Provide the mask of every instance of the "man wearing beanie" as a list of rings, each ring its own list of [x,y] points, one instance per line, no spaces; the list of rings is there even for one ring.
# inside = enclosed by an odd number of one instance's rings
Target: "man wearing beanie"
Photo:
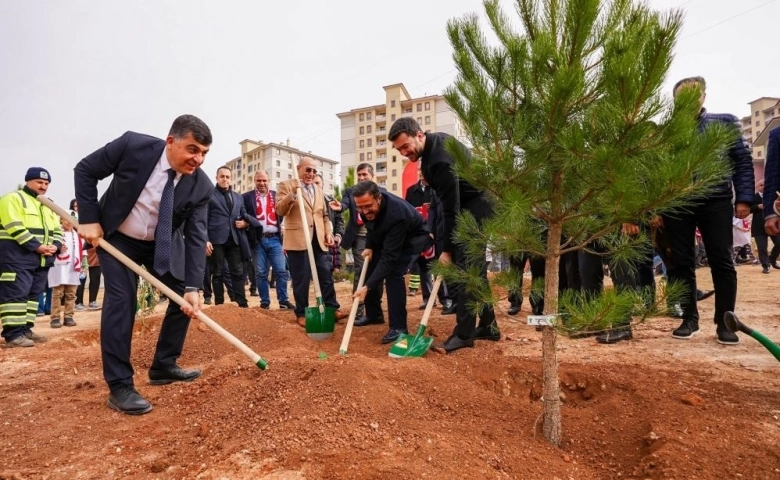
[[[36,196],[46,194],[52,177],[46,169],[39,167],[30,167],[25,176],[25,186],[20,190],[9,193],[0,198],[0,319],[6,347],[31,347],[38,343],[46,342],[46,338],[33,332],[39,295],[45,290],[48,272],[58,253],[66,253],[67,248],[62,245],[62,234],[59,220],[54,212],[42,207]]]
[[[127,132],[81,160],[75,167],[75,191],[79,209],[80,235],[95,246],[102,236],[134,262],[145,266],[149,272],[187,301],[184,307],[170,301],[160,329],[156,350],[148,372],[149,384],[156,385],[193,381],[202,374],[199,369],[183,369],[176,363],[182,352],[190,319],[198,314],[206,260],[208,202],[212,196],[213,185],[201,168],[212,141],[210,129],[203,121],[192,115],[181,115],[173,123],[165,140],[133,132]],[[136,306],[137,275],[113,256],[98,247],[98,255],[104,277],[104,300],[101,319],[101,349],[104,377],[109,388],[108,407],[128,415],[140,415],[150,411],[153,407],[134,387],[131,344]],[[99,202],[97,195],[97,182],[112,175],[111,183]]]

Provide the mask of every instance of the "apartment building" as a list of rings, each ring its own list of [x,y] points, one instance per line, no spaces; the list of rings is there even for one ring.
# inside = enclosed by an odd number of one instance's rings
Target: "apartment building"
[[[275,143],[265,143],[261,140],[255,141],[246,139],[240,142],[241,148],[241,155],[225,163],[233,172],[233,187],[236,192],[243,193],[254,189],[254,176],[257,171],[264,170],[269,174],[270,188],[276,190],[279,182],[293,178],[297,173],[296,167],[300,158],[305,156],[313,159],[323,176],[323,185],[325,193],[333,195],[334,185],[339,185],[337,161],[326,158],[291,147],[289,139],[285,142]]]
[[[461,138],[461,129],[456,114],[449,108],[442,95],[435,95],[412,98],[403,83],[384,86],[385,94],[384,103],[354,109],[337,115],[341,123],[341,179],[346,179],[349,167],[355,167],[361,163],[370,163],[374,168],[377,183],[396,195],[403,197],[405,193],[402,189],[402,176],[404,167],[410,162],[393,149],[387,137],[387,132],[395,120],[402,117],[414,117],[424,131],[443,132]]]
[[[747,140],[752,149],[753,162],[756,181],[762,179],[764,175],[766,144],[769,130],[780,125],[780,98],[774,97],[762,97],[753,101],[749,102],[751,114],[741,119],[743,137]]]

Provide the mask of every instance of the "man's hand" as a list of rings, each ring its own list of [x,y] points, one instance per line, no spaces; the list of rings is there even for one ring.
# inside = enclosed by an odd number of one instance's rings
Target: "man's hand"
[[[662,217],[658,215],[654,215],[647,222],[649,226],[658,228],[662,228],[664,225],[663,219]]]
[[[759,210],[763,210],[764,206],[763,207],[763,203],[759,203],[757,207]]]
[[[741,202],[735,204],[735,216],[740,219],[746,218],[750,213],[750,204]]]
[[[341,235],[337,234],[333,237],[334,242],[334,246],[339,247],[341,244],[342,239]]]
[[[213,252],[213,246],[211,242],[207,242],[206,245],[206,254],[207,256],[211,256]]]
[[[332,211],[337,212],[341,212],[342,208],[341,202],[335,199],[328,204]]]
[[[368,290],[366,286],[362,286],[362,287],[356,290],[352,297],[354,299],[358,299],[362,302],[364,301],[367,294]]]
[[[52,245],[38,245],[40,246],[35,249],[36,253],[46,256],[50,256],[54,254],[56,251],[56,246]]]
[[[183,295],[183,299],[186,301],[185,305],[180,307],[183,312],[191,318],[196,318],[200,310],[200,297],[199,292],[188,292]]]
[[[334,238],[332,234],[326,234],[325,237],[325,245],[329,247],[333,246],[335,245],[334,240]]]
[[[302,187],[302,185],[299,179],[297,178],[295,178],[291,180],[291,188],[293,191],[293,193],[297,192],[297,189]]]
[[[627,223],[623,223],[622,225],[621,232],[623,235],[634,236],[639,234],[639,227],[637,224]]]
[[[89,243],[94,246],[98,246],[99,242],[99,239],[103,237],[103,231],[101,225],[98,223],[92,223],[90,224],[81,224],[78,230],[78,234]]]
[[[442,265],[450,265],[452,262],[452,257],[450,252],[443,252],[440,256],[438,260]]]
[[[249,223],[246,221],[242,219],[240,219],[235,221],[235,227],[239,229],[244,229],[248,227]]]
[[[364,257],[365,261],[371,261],[373,254],[373,250],[367,248],[363,250],[362,255]]]
[[[770,235],[776,235],[780,234],[780,217],[776,216],[771,217],[765,220],[765,225],[764,225],[766,233]]]

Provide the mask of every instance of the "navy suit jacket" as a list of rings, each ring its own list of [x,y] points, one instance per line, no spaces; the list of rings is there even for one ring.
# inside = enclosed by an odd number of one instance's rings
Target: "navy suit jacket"
[[[395,268],[395,263],[401,258],[408,266],[408,257],[403,259],[402,255],[418,255],[431,246],[432,241],[421,215],[407,202],[391,193],[381,192],[382,199],[377,216],[373,221],[366,221],[367,233],[365,248],[371,249],[376,253],[381,252],[378,262],[371,275],[366,281],[366,286],[370,289],[378,288],[381,283]]]
[[[107,240],[125,220],[132,210],[165,148],[165,140],[133,132],[126,133],[81,160],[74,169],[75,194],[79,205],[79,221],[84,224],[100,223]],[[174,205],[171,274],[190,287],[202,287],[206,260],[205,249],[207,238],[207,223],[208,205],[214,185],[200,168],[194,174],[182,176],[176,186],[174,193]],[[99,181],[113,174],[110,185],[98,202],[97,185]]]
[[[766,161],[764,181],[764,190],[763,201],[764,207],[763,212],[765,217],[767,217],[775,215],[774,206],[774,202],[778,197],[777,191],[780,190],[780,127],[769,131],[769,136],[766,153]]]

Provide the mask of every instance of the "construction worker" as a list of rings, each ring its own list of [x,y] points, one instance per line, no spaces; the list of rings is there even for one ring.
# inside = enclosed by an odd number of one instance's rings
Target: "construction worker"
[[[38,306],[38,297],[45,290],[48,271],[53,264],[57,254],[67,252],[67,247],[62,245],[62,233],[59,220],[56,215],[37,200],[37,196],[46,194],[52,177],[46,169],[39,167],[30,167],[27,172],[23,189],[8,193],[0,198],[0,320],[2,324],[2,335],[8,347],[30,347],[46,341],[45,337],[32,332]]]

